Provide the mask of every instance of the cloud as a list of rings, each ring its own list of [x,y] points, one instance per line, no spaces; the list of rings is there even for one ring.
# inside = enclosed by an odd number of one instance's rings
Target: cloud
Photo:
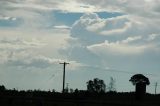
[[[59,29],[71,29],[71,27],[65,25],[61,25],[59,26],[55,26],[52,28]]]
[[[41,50],[39,49],[44,49],[44,47],[48,46],[45,40],[40,40],[32,38],[32,39],[17,38],[19,37],[15,38],[7,38],[2,37],[1,39],[0,37],[0,56],[1,60],[0,64],[3,65],[5,65],[9,67],[15,67],[23,69],[27,69],[32,70],[32,68],[41,69],[51,68],[51,67],[55,66],[61,62],[67,61],[68,62],[71,64],[69,68],[71,69],[69,70],[75,70],[79,67],[83,66],[82,64],[75,61],[71,61],[67,60],[54,58],[52,57],[46,56],[42,53],[40,52]],[[34,52],[35,50],[39,51],[38,53]]]
[[[156,34],[152,34],[150,35],[149,35],[147,40],[149,41],[153,41],[154,40],[158,37],[160,36]]]
[[[14,21],[17,19],[14,17],[10,17],[4,16],[0,16],[0,20],[2,21],[3,20],[7,20],[5,21],[9,20]]]
[[[45,43],[40,41],[36,39],[27,40],[20,38],[6,38],[8,37],[4,38],[2,37],[0,40],[0,52],[1,62],[0,62],[1,64],[5,64],[9,66],[12,64],[17,65],[17,66],[21,64],[22,66],[24,63],[28,63],[24,60],[31,58],[29,56],[33,55],[34,57],[34,53],[32,53],[33,50],[41,48],[46,45]]]
[[[159,37],[159,31],[157,25],[158,21],[154,20],[149,20],[146,18],[135,15],[127,14],[110,18],[102,18],[97,15],[97,13],[84,13],[73,25],[71,30],[71,34],[72,40],[68,40],[69,44],[66,51],[71,55],[67,56],[72,59],[86,64],[91,65],[95,64],[101,67],[108,67],[113,68],[117,70],[124,70],[133,71],[137,70],[140,72],[149,73],[149,70],[156,70],[160,69],[155,64],[159,61],[157,56],[159,55],[160,50],[159,41],[158,43]],[[101,32],[106,32],[104,33]]]
[[[72,27],[71,32],[71,36],[78,39],[79,41],[83,42],[84,45],[88,44],[92,44],[99,41],[100,43],[102,39],[103,41],[103,37],[100,37],[97,32],[98,32],[97,30],[101,27],[102,29],[104,21],[100,19],[96,13],[87,13],[85,14],[84,15],[80,17],[80,19],[75,22]],[[94,38],[92,39],[89,38]]]
[[[108,43],[110,42],[106,41],[104,43],[92,45],[87,47],[89,50],[99,55],[103,54],[104,55],[108,53],[111,55],[117,55],[121,56],[126,55],[131,55],[144,53],[145,50],[151,47],[152,46],[146,45],[129,45],[125,43],[127,42],[114,42]],[[126,39],[125,41],[127,41]]]
[[[32,39],[31,41],[27,41],[23,39],[17,38],[11,39],[13,38],[8,39],[10,38],[1,38],[0,41],[0,48],[1,52],[3,50],[17,50],[17,51],[21,50],[25,50],[30,49],[37,48],[41,47],[45,45],[45,43],[41,42],[36,39]]]
[[[1,59],[0,65],[5,65],[9,67],[14,67],[19,68],[23,70],[25,69],[26,70],[31,70],[32,72],[32,69],[45,69],[50,68],[57,67],[59,63],[63,62],[67,62],[70,63],[69,68],[69,70],[77,70],[77,68],[84,66],[84,65],[78,62],[74,61],[64,60],[55,58],[47,57],[46,56],[33,54],[33,53],[28,51],[26,55],[26,51],[14,52],[1,51],[0,55]]]
[[[129,37],[121,42],[124,43],[128,43],[133,42],[139,40],[143,39],[142,38],[141,36],[136,36],[134,37]]]
[[[106,27],[105,25],[106,29],[102,30],[100,33],[103,35],[110,35],[108,36],[113,35],[125,33],[132,25],[132,23],[133,22],[129,21],[129,19],[125,16],[120,17],[122,16],[119,17],[106,20]]]
[[[97,11],[95,7],[92,5],[82,3],[76,2],[78,1],[63,0],[63,2],[61,1],[55,0],[57,1],[48,0],[42,1],[44,0],[33,0],[35,1],[30,0],[16,1],[17,0],[11,1],[3,1],[5,0],[1,1],[2,2],[5,4],[6,4],[14,8],[25,9],[29,10],[44,11],[49,11],[56,10],[66,12],[90,12]]]
[[[158,15],[159,9],[159,0],[152,0],[152,2],[151,2],[148,0],[140,0],[142,1],[136,0],[132,1],[128,0],[102,0],[98,1],[94,0],[73,0],[75,1],[65,0],[61,1],[55,0],[54,1],[50,0],[44,0],[46,1],[40,0],[27,0],[19,1],[15,0],[11,1],[7,0],[1,0],[2,4],[6,4],[10,6],[12,6],[18,8],[32,9],[39,10],[43,11],[43,10],[47,11],[48,10],[58,10],[66,12],[83,12],[81,13],[90,12],[98,12],[102,11],[115,12],[120,12],[128,14],[132,14],[141,16],[145,16],[150,17],[154,15],[155,16],[160,16]],[[0,6],[2,7],[3,6],[4,8],[4,5]]]
[[[107,39],[110,40],[115,41],[119,39],[121,40],[126,38],[130,36],[146,36],[157,33],[158,35],[159,31],[159,27],[157,25],[158,22],[156,21],[150,21],[146,20],[143,18],[132,17],[128,15],[119,16],[111,18],[103,19],[98,17],[96,13],[86,13],[88,14],[84,14],[80,19],[75,22],[72,28],[71,32],[71,36],[76,37],[77,37],[82,40],[88,40],[88,42],[93,43],[97,42],[95,41],[92,39],[94,41],[89,41],[90,39],[90,37],[95,37],[95,40],[97,39],[97,41],[102,42],[104,42],[103,39]],[[83,34],[77,33],[79,32],[83,32]]]
[[[152,0],[152,2],[148,0],[133,0],[135,1],[127,0],[102,0],[98,1],[94,0],[86,0],[88,1],[82,0],[76,0],[79,2],[85,4],[93,5],[94,6],[100,10],[112,12],[120,12],[132,15],[136,15],[137,16],[149,18],[152,17],[156,18],[157,17],[158,19],[159,15],[160,14],[157,14],[159,3],[160,5],[160,1],[158,0]]]
[[[111,18],[103,19],[99,17],[96,13],[87,13],[80,17],[80,19],[75,22],[72,27],[71,32],[71,37],[75,38],[83,45],[88,46],[92,45],[103,44],[103,42],[107,41],[111,42],[115,42],[119,41],[125,43],[132,42],[132,46],[130,47],[141,46],[146,45],[146,43],[150,43],[152,45],[159,43],[157,42],[147,42],[146,39],[155,39],[156,36],[153,35],[158,35],[159,33],[158,29],[157,24],[149,22],[146,20],[141,20],[144,18],[139,18],[133,19],[133,17],[127,15],[119,16]],[[138,44],[138,45],[136,44],[137,42]]]
[[[80,17],[80,19],[75,22],[72,27],[71,32],[71,36],[78,39],[83,45],[90,45],[98,43],[101,43],[105,41],[105,40],[114,41],[120,40],[124,39],[129,36],[133,36],[129,33],[131,32],[137,29],[133,29],[134,26],[137,26],[136,23],[131,20],[130,19],[127,15],[114,17],[105,19],[101,18],[95,13],[85,13],[84,15]],[[137,36],[137,33],[133,34],[135,36]],[[79,33],[80,32],[82,33]]]
[[[0,15],[4,17],[6,18],[4,19],[11,20],[16,20],[16,23],[19,23],[19,26],[17,28],[27,29],[44,28],[49,26],[53,24],[52,23],[53,21],[52,22],[48,22],[48,20],[55,20],[54,19],[49,13],[52,11],[50,10],[46,7],[47,8],[45,10],[45,6],[41,5],[43,4],[36,4],[37,0],[36,2],[23,0],[24,1],[19,1],[15,0],[13,1],[1,1],[0,10],[1,8]]]
[[[12,83],[13,75],[15,76],[19,75],[25,77],[24,70],[28,70],[33,71],[37,74],[27,72],[26,78],[23,82],[28,82],[28,76],[32,81],[37,75],[40,75],[32,86],[36,87],[37,81],[40,86],[43,78],[48,78],[48,75],[53,73],[62,66],[57,66],[57,62],[62,61],[67,61],[72,63],[66,67],[70,70],[80,70],[76,72],[83,75],[78,74],[80,78],[77,82],[81,81],[82,76],[87,73],[83,81],[93,77],[90,72],[82,72],[81,70],[96,70],[97,72],[95,76],[99,75],[101,69],[94,68],[85,68],[96,64],[99,67],[107,67],[122,70],[134,71],[135,70],[141,70],[144,72],[149,72],[149,70],[159,70],[159,59],[160,45],[159,41],[160,39],[159,16],[160,18],[159,9],[159,0],[133,0],[135,1],[127,0],[73,0],[75,1],[67,0],[11,0],[0,0],[0,19],[1,23],[0,34],[0,54],[1,76],[7,81],[10,79],[10,84],[15,86],[19,79]],[[78,13],[85,13],[71,26],[67,26],[66,22],[59,22],[62,20],[56,19],[57,12],[77,14]],[[8,27],[12,24],[8,24],[4,27],[4,22],[12,22],[14,27]],[[109,15],[113,12],[122,15],[112,16]],[[103,13],[108,12],[103,16],[98,16],[99,12]],[[72,18],[75,16],[69,15],[69,19],[73,21]],[[46,71],[41,73],[40,70],[44,70]],[[60,86],[56,79],[57,86]],[[15,75],[11,70],[15,70]],[[63,21],[67,20],[65,16]],[[4,78],[3,75],[7,76],[9,77]],[[28,86],[18,83],[26,87]],[[22,70],[19,73],[18,70]],[[54,85],[51,82],[50,85]]]
[[[21,67],[22,69],[25,68],[37,68],[41,69],[45,68],[50,67],[57,62],[59,61],[52,59],[42,56],[27,57],[29,56],[25,57],[24,57],[13,59],[9,59],[9,60],[6,64],[10,65],[8,66]]]

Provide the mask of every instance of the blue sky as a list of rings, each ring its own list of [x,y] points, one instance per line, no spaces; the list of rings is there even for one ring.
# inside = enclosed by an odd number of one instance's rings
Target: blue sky
[[[78,12],[77,14],[76,12],[72,13],[73,12],[70,13],[66,12],[68,13],[60,11],[55,12],[57,11],[53,11],[53,17],[55,17],[58,22],[61,23],[62,23],[68,26],[73,26],[71,25],[75,23],[74,22],[80,18],[84,13],[79,12],[81,13]],[[114,13],[110,12],[112,13],[108,12],[94,12],[98,14],[100,18],[110,18],[122,15],[121,13],[115,12],[116,13],[112,12]]]
[[[66,61],[70,63],[67,67],[66,79],[66,83],[69,83],[69,88],[77,89],[86,89],[86,82],[89,80],[97,77],[104,80],[106,84],[108,84],[111,76],[116,80],[116,87],[117,91],[134,91],[134,86],[128,81],[133,74],[140,73],[146,75],[150,80],[151,84],[147,87],[147,91],[154,94],[154,85],[156,82],[160,83],[159,75],[160,65],[159,66],[160,60],[160,30],[159,26],[160,22],[160,10],[159,8],[160,4],[159,0],[113,0],[73,0],[75,1],[67,0],[23,0],[21,1],[17,0],[0,0],[0,56],[1,60],[0,65],[0,84],[4,85],[9,89],[15,88],[21,90],[33,89],[50,90],[54,89],[61,92],[62,86],[62,66],[58,64],[61,62]],[[160,92],[159,86],[157,92]]]

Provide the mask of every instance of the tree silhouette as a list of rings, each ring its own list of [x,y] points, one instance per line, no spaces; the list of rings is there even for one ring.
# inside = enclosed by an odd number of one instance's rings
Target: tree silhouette
[[[95,92],[100,93],[101,92],[105,92],[106,88],[106,86],[103,80],[96,78],[94,78],[92,82],[92,80],[89,80],[87,83],[87,90],[90,92]]]
[[[141,74],[136,74],[134,75],[133,75],[129,81],[131,81],[133,85],[137,86],[135,87],[136,91],[136,99],[140,100],[140,98],[141,100],[146,92],[146,85],[149,85],[150,83],[149,79],[143,75]]]
[[[5,91],[6,89],[4,85],[0,85],[0,91]]]
[[[110,77],[110,81],[108,85],[107,90],[110,92],[116,91],[115,84],[115,79],[112,77]]]

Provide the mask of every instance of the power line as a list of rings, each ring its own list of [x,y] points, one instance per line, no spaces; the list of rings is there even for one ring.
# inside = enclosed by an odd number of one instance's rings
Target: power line
[[[140,72],[132,72],[119,70],[108,68],[110,69],[104,68],[103,68],[95,66],[87,66],[87,68],[94,68],[98,70],[99,71],[103,71],[107,72],[105,71],[112,72],[120,73],[129,74],[136,74]],[[159,76],[157,75],[147,73],[143,73],[141,74],[153,76]]]

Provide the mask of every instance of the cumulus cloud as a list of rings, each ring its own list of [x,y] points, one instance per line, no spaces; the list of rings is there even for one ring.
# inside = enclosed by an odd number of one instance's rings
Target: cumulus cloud
[[[119,17],[106,20],[106,24],[108,25],[104,26],[107,28],[103,30],[100,32],[102,35],[113,35],[125,33],[132,25],[132,22],[130,21],[129,20],[126,16],[121,16],[123,17]]]
[[[14,28],[7,27],[3,27],[4,22],[0,30],[1,36],[0,43],[0,56],[1,60],[0,64],[4,69],[9,70],[13,70],[6,67],[14,67],[14,70],[23,69],[33,70],[32,68],[39,70],[46,70],[49,68],[55,70],[57,69],[56,63],[60,61],[68,61],[72,64],[68,65],[69,70],[80,70],[85,68],[83,67],[89,67],[95,64],[99,67],[110,67],[116,69],[125,69],[130,71],[139,69],[144,70],[159,70],[159,60],[160,42],[159,44],[160,37],[159,18],[160,16],[159,11],[159,7],[160,3],[159,0],[133,0],[135,1],[127,0],[73,0],[75,1],[67,0],[44,0],[0,0],[0,21],[12,21],[16,24],[19,23],[18,26],[14,25],[13,24]],[[55,19],[54,15],[58,15],[54,12],[69,13],[84,13],[73,25],[69,26],[65,23],[56,21],[59,19]],[[97,12],[121,13],[121,16],[114,16],[110,18],[100,17]],[[94,70],[100,70],[102,69],[91,68]],[[42,76],[45,74],[43,72]]]
[[[72,37],[76,37],[80,40],[83,41],[87,41],[89,45],[90,44],[98,43],[100,42],[104,42],[104,39],[106,39],[110,40],[115,41],[118,39],[124,39],[129,36],[136,36],[141,34],[145,29],[140,29],[143,27],[140,25],[136,23],[138,22],[133,21],[130,17],[126,15],[122,16],[119,16],[111,18],[104,19],[99,17],[96,13],[86,13],[78,20],[73,24],[71,31],[71,35]],[[79,33],[79,32],[83,32],[84,33]],[[92,38],[94,39],[89,39]],[[137,32],[134,32],[135,31]]]
[[[125,26],[125,21],[127,21],[127,19],[122,19],[122,20],[123,21],[118,21],[118,20],[119,19],[121,20],[121,18],[117,17],[119,18],[111,19],[103,19],[99,18],[99,16],[95,13],[88,13],[84,14],[84,15],[80,17],[80,19],[75,22],[72,27],[71,32],[71,36],[74,37],[83,42],[83,44],[93,44],[99,42],[103,42],[107,37],[103,36],[105,35],[113,35],[115,34],[114,31],[117,31]],[[81,32],[83,33],[78,33]],[[115,21],[116,19],[117,21]],[[108,34],[107,33],[108,31]]]
[[[70,58],[81,61],[83,63],[90,64],[88,65],[96,64],[103,67],[106,66],[117,69],[126,69],[132,71],[136,70],[135,66],[136,67],[141,67],[142,71],[153,69],[157,70],[158,68],[155,64],[155,62],[160,60],[155,59],[158,55],[160,51],[160,48],[158,40],[159,38],[159,31],[157,25],[158,21],[156,20],[149,20],[146,18],[132,14],[127,14],[110,18],[101,18],[95,13],[86,13],[80,17],[80,19],[75,22],[72,27],[71,32],[71,37],[73,37],[74,42],[69,41],[70,45],[71,46],[67,48],[69,53],[71,54]],[[144,65],[148,64],[147,65],[147,69]],[[85,62],[84,60],[85,58],[86,60]],[[90,62],[87,61],[88,59]]]
[[[78,38],[76,39],[82,43],[80,44],[87,46],[88,49],[94,51],[100,51],[105,53],[105,51],[113,51],[110,53],[113,53],[118,54],[116,53],[125,54],[137,54],[145,52],[146,49],[150,50],[152,48],[160,48],[157,46],[158,42],[149,42],[149,40],[155,39],[158,33],[158,29],[153,27],[157,24],[151,24],[150,22],[144,23],[147,22],[140,19],[141,20],[133,20],[133,17],[127,15],[114,17],[113,18],[103,19],[99,17],[96,13],[88,13],[83,15],[80,19],[75,22],[72,28],[71,32],[71,36],[75,38]]]
[[[104,43],[92,45],[87,47],[89,50],[99,55],[103,54],[104,55],[108,53],[111,55],[117,55],[121,56],[126,55],[141,54],[141,53],[145,52],[146,49],[151,48],[153,47],[149,45],[130,45],[126,44],[126,41],[128,40],[126,40],[122,42],[114,42],[108,43],[110,42],[106,41]]]

